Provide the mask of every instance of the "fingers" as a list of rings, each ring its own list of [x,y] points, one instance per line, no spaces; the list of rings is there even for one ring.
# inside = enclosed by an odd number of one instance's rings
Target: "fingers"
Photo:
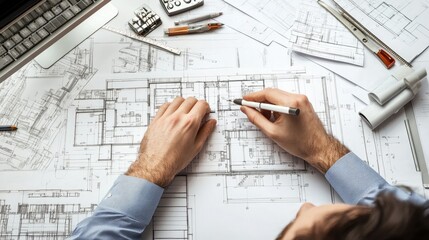
[[[177,110],[179,112],[185,113],[189,113],[190,111],[193,107],[198,101],[195,97],[188,97],[180,106]]]
[[[210,113],[210,108],[209,104],[205,101],[203,100],[199,100],[193,107],[189,113],[190,114],[193,116],[197,117],[197,122],[201,122],[202,120],[206,115],[206,114]]]
[[[260,109],[260,111],[265,118],[269,120],[271,119],[272,113],[271,111],[267,110]]]
[[[158,110],[154,118],[154,122],[157,118],[158,120],[165,112],[170,104],[168,101],[167,103],[165,103],[162,105],[161,106]]]
[[[163,113],[166,115],[170,115],[176,111],[181,105],[185,100],[183,97],[176,97],[169,105],[165,112]]]
[[[197,134],[195,141],[195,146],[197,146],[197,152],[199,152],[207,140],[210,135],[213,131],[216,125],[217,121],[214,119],[210,119],[202,125]]]
[[[300,95],[298,94],[297,94],[286,92],[276,88],[267,88],[265,89],[257,92],[251,93],[243,97],[243,99],[250,101],[263,102],[267,102],[280,105],[289,105],[292,107],[297,107],[295,106],[291,106],[296,102],[295,98],[296,98]]]
[[[274,127],[273,123],[266,118],[263,114],[256,110],[252,108],[244,106],[243,106],[239,109],[247,116],[250,121],[251,122],[259,128],[263,132],[268,136],[270,137],[272,132],[272,130]]]

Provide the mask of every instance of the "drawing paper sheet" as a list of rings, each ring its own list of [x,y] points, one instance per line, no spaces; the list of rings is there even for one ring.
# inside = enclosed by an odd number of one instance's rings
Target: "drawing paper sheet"
[[[397,0],[333,0],[357,21],[406,60],[410,62],[421,53],[429,46],[429,1],[425,0],[411,0],[409,1]]]
[[[380,60],[371,52],[366,48],[364,48],[364,55],[365,55],[363,67],[353,65],[320,58],[317,58],[309,56],[308,59],[339,75],[344,78],[361,87],[369,92],[376,88],[378,86],[394,71],[399,67],[399,63],[396,63],[390,70],[386,68]]]
[[[260,22],[273,29],[278,33],[282,35],[287,38],[288,37],[288,33],[292,26],[295,20],[296,16],[296,9],[298,5],[299,1],[287,1],[275,0],[269,1],[247,0],[223,0],[243,12],[254,18]]]
[[[222,99],[239,97],[247,93],[269,87],[277,87],[290,92],[307,94],[327,130],[332,133],[392,184],[406,184],[421,192],[421,179],[413,161],[402,112],[391,118],[379,131],[373,132],[361,121],[357,113],[363,105],[352,96],[354,85],[298,56],[291,59],[286,49],[277,44],[266,46],[225,27],[214,34],[205,34],[180,38],[159,38],[183,50],[182,55],[177,56],[104,30],[99,31],[71,52],[51,69],[45,71],[32,61],[9,79],[0,84],[0,124],[16,123],[20,129],[16,132],[0,133],[0,218],[0,235],[13,239],[23,235],[42,238],[52,236],[62,239],[69,235],[79,221],[90,215],[118,175],[122,174],[136,158],[140,140],[160,105],[180,95],[207,99],[214,111],[210,117],[218,119],[218,126],[201,153],[186,170],[187,176],[179,176],[166,191],[153,218],[153,223],[145,233],[145,239],[202,239],[206,236],[221,236],[225,239],[237,239],[238,235],[250,239],[271,239],[292,219],[303,202],[309,201],[319,204],[341,201],[321,175],[301,160],[287,154],[254,127],[236,106]],[[228,224],[221,233],[217,227]]]
[[[310,0],[306,1],[302,0],[298,10],[297,18],[291,31],[290,41],[292,44],[292,50],[321,58],[363,66],[364,62],[364,53],[363,46],[355,36],[347,29],[333,16],[314,1]]]

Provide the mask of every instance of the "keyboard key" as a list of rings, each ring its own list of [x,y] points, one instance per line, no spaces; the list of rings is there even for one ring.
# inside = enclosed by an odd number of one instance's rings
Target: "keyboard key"
[[[22,42],[22,43],[27,49],[31,49],[34,45],[29,39],[27,39]]]
[[[26,24],[22,18],[21,20],[17,21],[16,24],[19,30],[20,29],[21,29],[26,26]]]
[[[6,55],[1,57],[0,58],[0,70],[4,69],[7,66],[15,60],[11,57],[12,56]]]
[[[42,8],[43,12],[43,13],[49,10],[50,10],[51,6],[48,2],[43,3],[40,7]]]
[[[25,38],[29,36],[32,32],[26,27],[25,27],[18,33],[24,38]]]
[[[78,6],[75,5],[70,8],[71,10],[74,14],[78,14],[81,10]]]
[[[66,1],[62,1],[59,5],[60,6],[62,10],[67,10],[65,9],[69,8],[70,4]]]
[[[72,5],[76,5],[78,1],[79,0],[69,0],[70,4]]]
[[[86,1],[81,1],[76,5],[82,10],[83,10],[89,6],[90,5],[85,2]]]
[[[43,10],[41,6],[40,6],[34,10],[39,16],[43,15],[45,11]]]
[[[22,54],[21,54],[15,49],[11,49],[9,52],[9,53],[14,59],[18,59]]]
[[[7,49],[9,49],[13,48],[16,44],[12,39],[9,39],[3,43],[3,46]]]
[[[8,28],[13,34],[17,34],[15,33],[19,32],[20,29],[18,25],[16,23],[14,24]]]
[[[40,17],[36,19],[35,22],[38,26],[39,28],[48,22],[42,17]]]
[[[62,23],[56,18],[52,20],[51,22],[52,26],[53,24],[56,30],[57,29],[62,26]]]
[[[63,11],[62,17],[63,15],[65,19],[69,20],[75,16],[75,14],[69,9],[67,9],[64,13]]]
[[[56,16],[50,11],[48,11],[44,13],[43,16],[47,21],[48,21],[54,18]]]
[[[6,53],[7,51],[4,47],[0,45],[0,56]]]
[[[58,15],[62,13],[63,11],[59,5],[55,6],[50,10],[56,15]]]
[[[16,44],[22,41],[23,39],[19,34],[15,34],[16,35],[12,36],[11,40],[12,39],[15,43]]]
[[[6,29],[1,35],[6,39],[8,39],[13,36],[13,33],[8,29]]]
[[[31,32],[35,32],[40,26],[35,23],[37,22],[34,22],[30,23],[27,27]]]
[[[39,42],[43,39],[36,33],[35,33],[31,35],[28,39],[34,44],[40,43]]]
[[[25,25],[26,24],[27,24],[33,21],[34,19],[30,14],[26,14],[28,15],[25,15],[22,19]]]
[[[61,16],[57,16],[56,19],[57,20],[60,22],[60,25],[65,25],[63,24],[67,22],[67,20],[64,16],[60,15]]]
[[[83,2],[85,2],[88,6],[93,4],[93,1],[91,0],[83,0]]]
[[[60,0],[49,0],[47,1],[53,5],[55,5],[59,3],[60,2],[62,1]]]
[[[4,39],[3,35],[0,34],[0,44],[4,42],[5,41],[5,37]],[[0,53],[0,55],[1,55],[1,54]]]
[[[22,44],[18,44],[14,49],[21,55],[25,53],[27,51],[26,47]]]
[[[31,16],[33,20],[39,17],[41,14],[40,14],[34,10],[28,14],[31,15]]]
[[[49,32],[50,33],[52,33],[56,31],[58,27],[57,27],[51,22],[45,25],[45,30]]]
[[[38,29],[37,33],[42,39],[47,38],[45,37],[49,36],[49,32],[47,31],[43,28],[39,30]]]

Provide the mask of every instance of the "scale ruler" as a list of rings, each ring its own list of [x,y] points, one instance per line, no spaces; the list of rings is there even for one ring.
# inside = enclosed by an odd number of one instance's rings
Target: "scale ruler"
[[[128,32],[123,30],[119,30],[111,27],[107,25],[106,25],[102,27],[104,29],[130,38],[135,40],[143,42],[154,46],[167,51],[174,54],[179,55],[181,54],[181,51],[178,49],[172,48],[162,43],[156,41],[152,39],[137,35],[133,33]]]

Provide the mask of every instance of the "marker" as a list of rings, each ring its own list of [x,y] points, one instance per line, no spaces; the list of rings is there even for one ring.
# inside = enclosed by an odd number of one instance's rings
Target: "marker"
[[[0,131],[16,131],[17,129],[17,127],[13,125],[9,125],[11,126],[0,126]]]
[[[235,99],[231,102],[233,102],[238,105],[246,106],[256,108],[267,110],[269,110],[275,112],[283,113],[292,115],[297,116],[299,115],[300,111],[299,109],[290,107],[274,105],[273,104],[263,103],[248,101],[241,99]],[[227,100],[230,101],[232,100]]]

